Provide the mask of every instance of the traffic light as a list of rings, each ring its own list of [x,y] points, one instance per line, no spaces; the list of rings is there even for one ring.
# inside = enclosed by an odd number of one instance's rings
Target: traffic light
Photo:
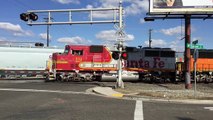
[[[38,15],[37,15],[34,13],[23,13],[21,14],[20,15],[20,19],[24,21],[26,21],[30,20],[34,21],[38,20]]]
[[[114,51],[113,53],[112,51],[112,57],[114,60],[118,60],[119,58],[119,53]]]
[[[122,59],[127,60],[128,59],[128,55],[127,52],[122,52],[121,57]]]

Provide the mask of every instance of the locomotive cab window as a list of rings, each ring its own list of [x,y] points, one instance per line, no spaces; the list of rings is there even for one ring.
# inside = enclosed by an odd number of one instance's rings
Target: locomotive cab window
[[[159,51],[146,50],[145,52],[145,56],[148,57],[159,57],[160,53]]]
[[[161,57],[175,57],[175,52],[173,51],[161,51]]]
[[[64,54],[68,54],[70,49],[69,46],[66,46],[64,52]]]
[[[72,50],[72,55],[76,55],[79,56],[83,55],[83,50]]]

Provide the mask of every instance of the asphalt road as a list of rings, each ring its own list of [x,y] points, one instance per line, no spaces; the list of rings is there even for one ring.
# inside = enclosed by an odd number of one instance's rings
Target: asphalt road
[[[97,86],[100,83],[54,83],[32,82],[22,82],[18,83],[8,82],[0,82],[0,120],[135,120],[177,120],[212,120],[213,116],[212,117],[213,111],[209,109],[205,109],[205,107],[213,107],[213,105],[206,105],[184,104],[171,103],[153,102],[145,101],[137,100],[139,101],[131,100],[117,99],[95,95],[91,93],[85,92],[90,88]],[[142,106],[138,106],[137,102],[142,103]],[[138,115],[134,113],[140,113],[139,117],[134,117]]]

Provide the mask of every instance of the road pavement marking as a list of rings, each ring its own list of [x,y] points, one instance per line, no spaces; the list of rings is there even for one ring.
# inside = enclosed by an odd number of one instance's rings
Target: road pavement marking
[[[0,91],[9,91],[24,92],[36,92],[51,93],[56,93],[71,94],[88,94],[90,93],[82,92],[68,91],[54,90],[45,90],[31,89],[24,89],[10,88],[0,88]]]
[[[144,120],[143,111],[143,104],[141,100],[137,100],[136,103],[134,115],[134,120]]]
[[[211,111],[213,111],[213,107],[205,107],[203,108]]]

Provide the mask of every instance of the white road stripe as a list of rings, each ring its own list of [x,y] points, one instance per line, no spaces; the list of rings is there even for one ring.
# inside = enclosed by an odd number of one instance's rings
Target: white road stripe
[[[213,107],[205,107],[203,108],[211,111],[213,111]]]
[[[134,120],[144,120],[143,111],[143,104],[141,100],[137,100],[136,103],[134,115]]]
[[[71,94],[88,94],[90,93],[82,92],[68,91],[54,90],[45,90],[31,89],[24,89],[10,88],[0,88],[0,91],[9,91],[24,92],[36,92],[51,93],[56,93]]]

